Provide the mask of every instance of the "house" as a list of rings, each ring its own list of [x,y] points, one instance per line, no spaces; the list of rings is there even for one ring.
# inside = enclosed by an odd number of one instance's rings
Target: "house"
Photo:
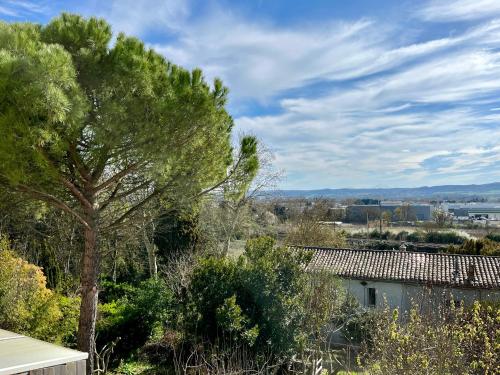
[[[73,350],[0,329],[0,375],[20,374],[25,375],[43,375],[47,374],[60,375],[86,375],[86,360],[89,354]]]
[[[422,307],[428,306],[432,309],[444,304],[461,301],[468,305],[476,300],[485,301],[500,301],[500,257],[416,252],[383,250],[331,249],[306,247],[313,252],[308,269],[312,271],[325,270],[333,272],[340,277],[345,288],[365,307],[379,307],[385,305],[407,312],[414,303]]]

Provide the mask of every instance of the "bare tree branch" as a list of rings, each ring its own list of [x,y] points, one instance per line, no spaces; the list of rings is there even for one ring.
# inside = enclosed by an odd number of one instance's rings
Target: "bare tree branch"
[[[119,180],[127,175],[141,166],[141,163],[137,162],[133,163],[114,175],[104,182],[98,186],[93,189],[94,192],[98,192],[105,189],[112,184],[119,181]]]
[[[59,208],[72,215],[81,222],[84,226],[88,228],[90,227],[86,220],[76,211],[69,206],[64,202],[52,195],[32,188],[28,186],[20,184],[22,185],[16,185],[15,189],[19,192],[31,195],[32,197],[46,202],[58,208]]]

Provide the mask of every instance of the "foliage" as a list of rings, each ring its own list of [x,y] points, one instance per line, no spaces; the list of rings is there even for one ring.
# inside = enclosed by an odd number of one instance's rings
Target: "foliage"
[[[313,218],[303,217],[294,225],[290,229],[285,240],[285,243],[290,245],[311,246],[323,247],[342,248],[346,248],[346,232],[339,230],[335,231],[327,225],[320,222]]]
[[[153,373],[157,374],[156,370],[151,364],[140,362],[132,361],[134,362],[127,362],[121,363],[117,369],[112,372],[112,374],[117,375],[147,375],[152,373],[152,371],[156,371]]]
[[[453,244],[461,244],[465,242],[466,238],[452,231],[446,232],[432,231],[425,233],[424,241],[431,243],[439,243],[446,244],[448,243]]]
[[[447,250],[448,252],[453,253],[475,255],[479,255],[500,256],[500,243],[491,240],[486,237],[482,239],[469,239],[459,246],[450,246]]]
[[[163,281],[150,279],[141,283],[137,286],[126,284],[119,284],[115,286],[109,282],[105,284],[104,297],[105,303],[99,305],[99,316],[96,327],[97,333],[97,345],[98,349],[109,343],[115,343],[113,363],[117,363],[121,359],[127,359],[156,334],[161,334],[162,329],[170,315],[172,305],[170,292]]]
[[[375,309],[367,309],[359,305],[358,301],[352,295],[348,295],[341,305],[338,313],[334,318],[335,324],[341,327],[341,332],[348,343],[349,342],[354,345],[365,344],[368,348],[372,345],[374,337],[373,336],[374,330],[381,315],[379,311]]]
[[[76,330],[76,321],[78,317],[78,299],[58,295],[46,287],[46,279],[41,268],[31,264],[16,256],[10,248],[8,241],[5,237],[0,237],[0,326],[5,329],[32,336],[41,339],[54,342],[69,341]]]
[[[171,211],[163,214],[157,219],[154,234],[154,242],[158,250],[158,256],[163,263],[167,263],[171,259],[183,254],[194,251],[199,241],[200,233],[198,221],[198,214],[194,212],[190,213],[175,211]]]
[[[416,216],[413,208],[410,204],[406,203],[403,204],[395,209],[394,214],[398,220],[403,221],[414,221],[416,220]]]
[[[452,225],[453,221],[453,217],[446,211],[441,209],[435,209],[432,213],[432,217],[434,222],[436,226],[442,228],[446,226]]]
[[[496,242],[500,242],[500,233],[490,233],[486,235],[486,238],[492,241]]]
[[[401,231],[397,233],[386,231],[382,233],[382,239],[387,240],[393,240],[413,242],[420,242],[444,244],[463,244],[467,239],[467,238],[453,231],[425,231],[418,230],[413,232]],[[373,239],[377,239],[381,237],[377,230],[374,230],[369,233],[369,237]],[[357,232],[350,235],[355,238],[365,238],[367,233]]]
[[[369,238],[374,239],[381,239],[386,240],[391,238],[391,232],[389,231],[382,232],[382,235],[378,230],[374,230],[369,232]]]
[[[303,345],[306,338],[306,324],[308,320],[308,312],[304,303],[304,294],[307,278],[304,268],[310,258],[307,253],[274,246],[274,240],[266,237],[247,241],[244,255],[237,259],[211,257],[203,260],[194,268],[187,294],[187,302],[182,308],[182,319],[180,325],[190,340],[220,344],[235,341],[246,346],[259,353],[271,352],[278,356],[288,356]]]
[[[370,351],[366,351],[364,357],[366,369],[372,374],[416,374],[451,374],[497,374],[500,370],[500,349],[499,345],[500,325],[500,310],[498,306],[484,305],[476,301],[471,308],[455,307],[442,311],[434,316],[422,316],[414,307],[410,312],[407,322],[401,321],[396,310],[392,315],[387,314],[377,327],[374,335],[373,346]]]
[[[343,307],[347,301],[348,297],[338,278],[330,272],[326,271],[315,271],[307,274],[307,281],[304,288],[303,295],[303,299],[307,318],[304,322],[303,331],[307,333],[308,339],[308,349],[322,350],[329,347],[330,343],[330,337],[328,337],[332,330],[338,329],[336,325],[340,325],[344,311]]]

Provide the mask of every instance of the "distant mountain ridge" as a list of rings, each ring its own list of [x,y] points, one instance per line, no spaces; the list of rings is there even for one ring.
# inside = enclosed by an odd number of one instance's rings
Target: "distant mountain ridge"
[[[413,188],[367,188],[353,189],[349,188],[333,189],[301,190],[277,190],[269,193],[272,197],[295,198],[334,198],[341,199],[354,198],[393,199],[450,199],[485,198],[500,198],[500,182],[495,182],[486,184],[452,185],[425,186]]]

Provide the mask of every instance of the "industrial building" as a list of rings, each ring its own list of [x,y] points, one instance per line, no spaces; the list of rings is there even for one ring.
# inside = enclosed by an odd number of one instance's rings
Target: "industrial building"
[[[446,211],[453,215],[456,218],[463,218],[476,219],[483,218],[495,221],[500,220],[500,203],[446,203],[441,207]]]
[[[379,204],[357,205],[350,205],[346,207],[346,221],[353,223],[366,223],[367,220],[374,220],[379,219],[381,214],[388,211],[391,215],[391,220],[396,221],[400,220],[409,221],[428,221],[432,220],[432,215],[434,208],[432,204],[399,202],[385,202],[383,201]],[[404,211],[404,218],[398,217],[398,209]]]

